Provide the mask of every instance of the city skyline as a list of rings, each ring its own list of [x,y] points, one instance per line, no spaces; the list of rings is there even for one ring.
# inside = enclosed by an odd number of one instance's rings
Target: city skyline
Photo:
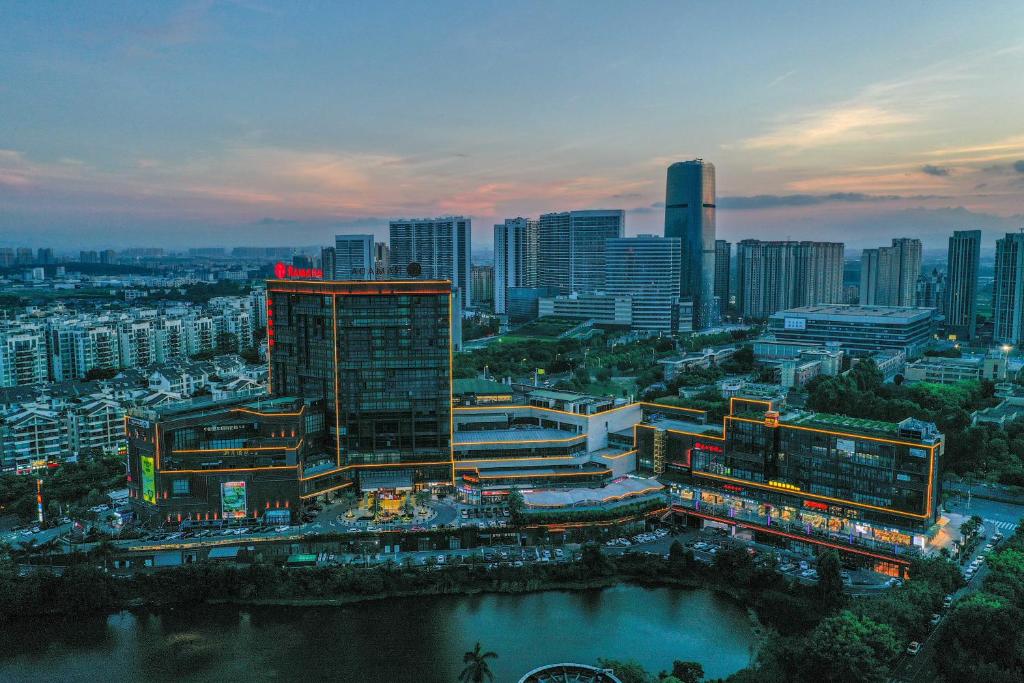
[[[513,216],[601,208],[626,210],[626,236],[656,232],[663,221],[663,169],[674,162],[703,156],[719,168],[718,237],[725,239],[843,239],[851,249],[873,246],[896,233],[921,240],[925,248],[941,247],[954,229],[981,229],[987,250],[1001,234],[1024,226],[1024,141],[1017,124],[1024,99],[1024,47],[1020,39],[1024,8],[991,4],[965,16],[953,5],[888,8],[890,20],[879,26],[872,12],[817,7],[813,13],[748,5],[732,13],[709,8],[653,5],[640,9],[609,5],[451,8],[328,8],[309,14],[251,3],[199,2],[83,10],[30,5],[12,7],[0,32],[9,48],[0,114],[7,124],[0,137],[0,244],[57,242],[70,248],[234,244],[325,243],[338,231],[370,232],[383,239],[390,218],[463,214],[476,220],[478,245],[489,242],[491,226]],[[517,35],[517,56],[495,49],[504,33]],[[565,44],[556,62],[541,48],[556,38]],[[441,25],[456,38],[440,47],[431,37]],[[743,70],[734,69],[729,54],[754,56]],[[388,26],[390,41],[375,41],[381,26]],[[778,49],[799,36],[799,50]],[[581,29],[567,34],[561,28],[572,21]]]

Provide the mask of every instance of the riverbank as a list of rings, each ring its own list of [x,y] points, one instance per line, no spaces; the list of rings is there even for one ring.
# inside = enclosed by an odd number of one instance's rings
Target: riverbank
[[[754,594],[748,590],[752,575],[740,574],[719,562],[714,569],[695,561],[690,553],[670,559],[647,555],[607,558],[596,548],[589,548],[580,562],[519,567],[505,566],[465,565],[427,569],[395,566],[292,568],[261,564],[234,566],[205,563],[115,578],[87,564],[69,566],[60,576],[46,573],[0,577],[0,618],[5,621],[130,610],[202,605],[339,606],[398,598],[451,595],[516,594],[546,591],[599,589],[625,584],[651,588],[712,589],[749,607]],[[785,583],[773,568],[758,573],[760,586]]]

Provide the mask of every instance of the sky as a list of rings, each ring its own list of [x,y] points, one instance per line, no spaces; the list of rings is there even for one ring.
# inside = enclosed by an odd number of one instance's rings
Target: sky
[[[625,208],[628,234],[662,233],[665,168],[674,161],[701,157],[717,166],[719,238],[836,239],[856,248],[886,244],[895,236],[920,237],[927,247],[942,247],[953,229],[982,228],[988,248],[1001,233],[1024,228],[1024,4],[1016,0],[977,3],[665,2],[280,2],[237,0],[58,2],[0,3],[0,245],[77,248],[329,244],[335,232],[372,231],[384,238],[388,218],[461,214],[473,217],[475,247],[489,247],[494,223],[507,217],[586,208]]]

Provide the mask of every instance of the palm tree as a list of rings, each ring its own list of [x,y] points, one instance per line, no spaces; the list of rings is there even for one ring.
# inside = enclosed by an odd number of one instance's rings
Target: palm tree
[[[482,652],[480,643],[478,641],[473,650],[465,653],[463,661],[466,665],[459,677],[459,681],[465,683],[481,683],[494,680],[494,676],[489,667],[487,660],[499,657],[495,652]]]

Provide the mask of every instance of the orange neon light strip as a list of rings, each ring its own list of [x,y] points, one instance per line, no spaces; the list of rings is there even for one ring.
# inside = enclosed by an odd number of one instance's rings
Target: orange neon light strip
[[[547,443],[564,443],[587,438],[587,434],[579,434],[571,437],[555,439],[529,439],[506,441],[481,441],[459,442],[453,444],[457,447],[487,445],[505,445]]]
[[[167,474],[188,473],[214,473],[237,472],[292,469],[296,469],[299,465],[280,465],[278,466],[267,466],[257,467],[235,468],[203,469],[174,469],[164,470],[161,472]]]
[[[205,449],[183,449],[171,450],[172,454],[183,453],[221,453],[233,451],[254,451],[259,452],[281,450],[285,451],[290,450],[297,450],[302,447],[303,439],[299,439],[298,443],[293,446],[273,446],[251,447],[227,448]]]
[[[333,336],[334,341],[333,346],[334,368],[334,399],[335,403],[334,408],[336,420],[336,430],[335,434],[336,446],[336,465],[341,466],[340,443],[341,438],[340,429],[340,403],[339,380],[339,367],[338,344],[337,295],[332,295],[332,314]]]
[[[599,475],[603,475],[612,472],[606,468],[605,470],[598,470],[590,472],[551,473],[537,474],[539,473],[519,474],[495,475],[480,475],[480,479],[506,479],[527,478],[538,477],[536,478],[557,477],[573,477]]]
[[[302,416],[305,410],[305,405],[303,405],[299,411],[286,413],[282,412],[264,412],[243,408],[232,408],[231,411],[265,417],[297,417]]]
[[[306,499],[314,497],[338,490],[353,485],[353,482],[349,481],[342,484],[338,485],[322,490],[307,494],[299,495],[300,499]]]

